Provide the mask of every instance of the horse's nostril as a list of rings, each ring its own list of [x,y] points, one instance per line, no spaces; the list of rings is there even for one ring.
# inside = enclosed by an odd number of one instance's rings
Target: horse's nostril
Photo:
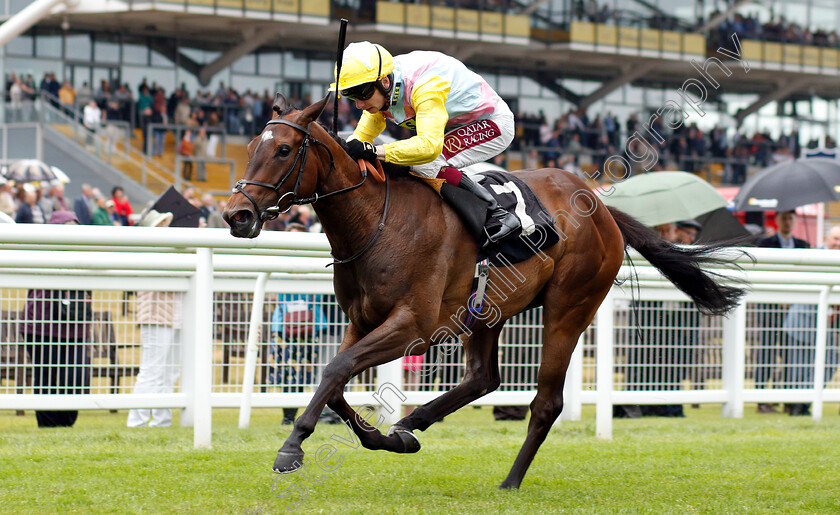
[[[230,218],[230,221],[237,224],[242,224],[242,225],[250,223],[251,219],[251,213],[247,210],[239,210],[234,212]]]

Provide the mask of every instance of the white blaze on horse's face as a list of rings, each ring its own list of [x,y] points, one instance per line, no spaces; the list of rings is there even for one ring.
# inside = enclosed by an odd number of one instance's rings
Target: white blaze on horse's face
[[[260,144],[261,145],[266,142],[270,141],[273,143],[274,138],[273,134],[271,130],[267,130],[262,134]]]

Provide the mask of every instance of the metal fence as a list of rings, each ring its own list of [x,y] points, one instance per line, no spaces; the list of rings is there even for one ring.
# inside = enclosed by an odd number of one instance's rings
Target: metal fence
[[[237,240],[221,229],[30,226],[5,226],[0,241],[0,409],[112,409],[166,407],[182,409],[181,424],[194,426],[196,446],[209,446],[212,407],[234,407],[301,407],[307,404],[329,359],[337,352],[347,321],[333,295],[326,238],[322,234],[265,233],[255,240]],[[722,403],[724,416],[742,416],[745,402],[813,402],[813,418],[820,419],[823,401],[840,401],[840,377],[837,373],[840,293],[833,290],[840,251],[751,249],[759,263],[741,260],[753,289],[730,317],[704,317],[648,265],[636,266],[638,290],[615,286],[574,353],[566,384],[564,419],[579,419],[582,404],[597,404],[597,435],[610,437],[613,404]],[[372,394],[386,382],[402,390],[407,406],[425,403],[459,383],[464,373],[464,353],[457,341],[435,347],[411,367],[396,361],[359,375],[347,385],[347,399],[353,405],[372,404]],[[516,316],[505,325],[500,344],[501,388],[475,403],[493,405],[529,404],[534,397],[542,343],[542,311],[539,307]],[[181,311],[179,351],[160,363],[180,378],[173,393],[132,393],[141,364],[142,331],[151,323],[141,313],[149,291],[161,296],[151,305],[165,312]],[[60,374],[67,386],[63,391],[38,389],[46,374]],[[78,299],[86,299],[75,318],[62,314],[60,303],[70,306]],[[249,336],[253,338],[254,362],[248,369]]]

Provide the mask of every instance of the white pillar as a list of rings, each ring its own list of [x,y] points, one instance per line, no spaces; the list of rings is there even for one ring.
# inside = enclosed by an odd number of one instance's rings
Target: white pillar
[[[816,247],[820,248],[824,245],[825,225],[825,203],[818,203],[817,206],[816,229],[817,236],[816,241]]]
[[[727,401],[722,408],[722,417],[742,418],[744,410],[743,398],[745,367],[746,323],[746,304],[742,302],[723,319],[723,358],[722,385],[727,397]]]
[[[820,291],[817,315],[817,321],[815,349],[814,378],[814,398],[812,406],[812,418],[816,421],[820,421],[822,417],[823,405],[823,400],[826,360],[827,334],[827,325],[829,313],[829,295],[831,288],[830,286],[824,286]]]
[[[383,424],[393,425],[402,418],[402,409],[404,394],[402,393],[404,388],[403,381],[403,358],[398,359],[382,365],[377,366],[377,394],[374,395],[374,400],[379,406],[379,415],[383,417]]]
[[[571,357],[564,384],[564,408],[559,418],[555,421],[554,425],[560,425],[561,421],[577,421],[581,420],[582,414],[582,404],[581,399],[583,375],[583,353],[584,335],[582,334]]]
[[[260,329],[263,323],[266,284],[270,274],[265,272],[258,275],[255,287],[249,329],[242,389],[243,394],[239,417],[239,429],[245,429],[249,427],[252,395],[254,387],[257,357],[259,346]]]
[[[193,303],[194,318],[186,323],[192,326],[195,364],[193,393],[194,397],[194,448],[210,448],[212,436],[212,409],[210,397],[212,388],[212,362],[213,282],[212,248],[198,248],[196,252],[196,271],[193,277],[191,290],[195,292]]]
[[[612,393],[614,386],[614,298],[613,289],[611,288],[598,310],[597,314],[596,339],[596,437],[603,439],[612,439],[613,411]]]

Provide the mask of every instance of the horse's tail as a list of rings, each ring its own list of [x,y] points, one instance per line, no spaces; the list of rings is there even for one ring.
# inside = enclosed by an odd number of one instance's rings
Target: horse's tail
[[[727,266],[737,268],[731,259],[715,256],[714,252],[730,245],[730,243],[685,247],[675,245],[663,239],[654,231],[627,214],[612,207],[608,207],[623,236],[625,244],[635,249],[676,286],[690,297],[701,311],[708,314],[723,314],[734,308],[745,292],[743,288],[719,284],[720,275],[701,269],[705,265]]]

